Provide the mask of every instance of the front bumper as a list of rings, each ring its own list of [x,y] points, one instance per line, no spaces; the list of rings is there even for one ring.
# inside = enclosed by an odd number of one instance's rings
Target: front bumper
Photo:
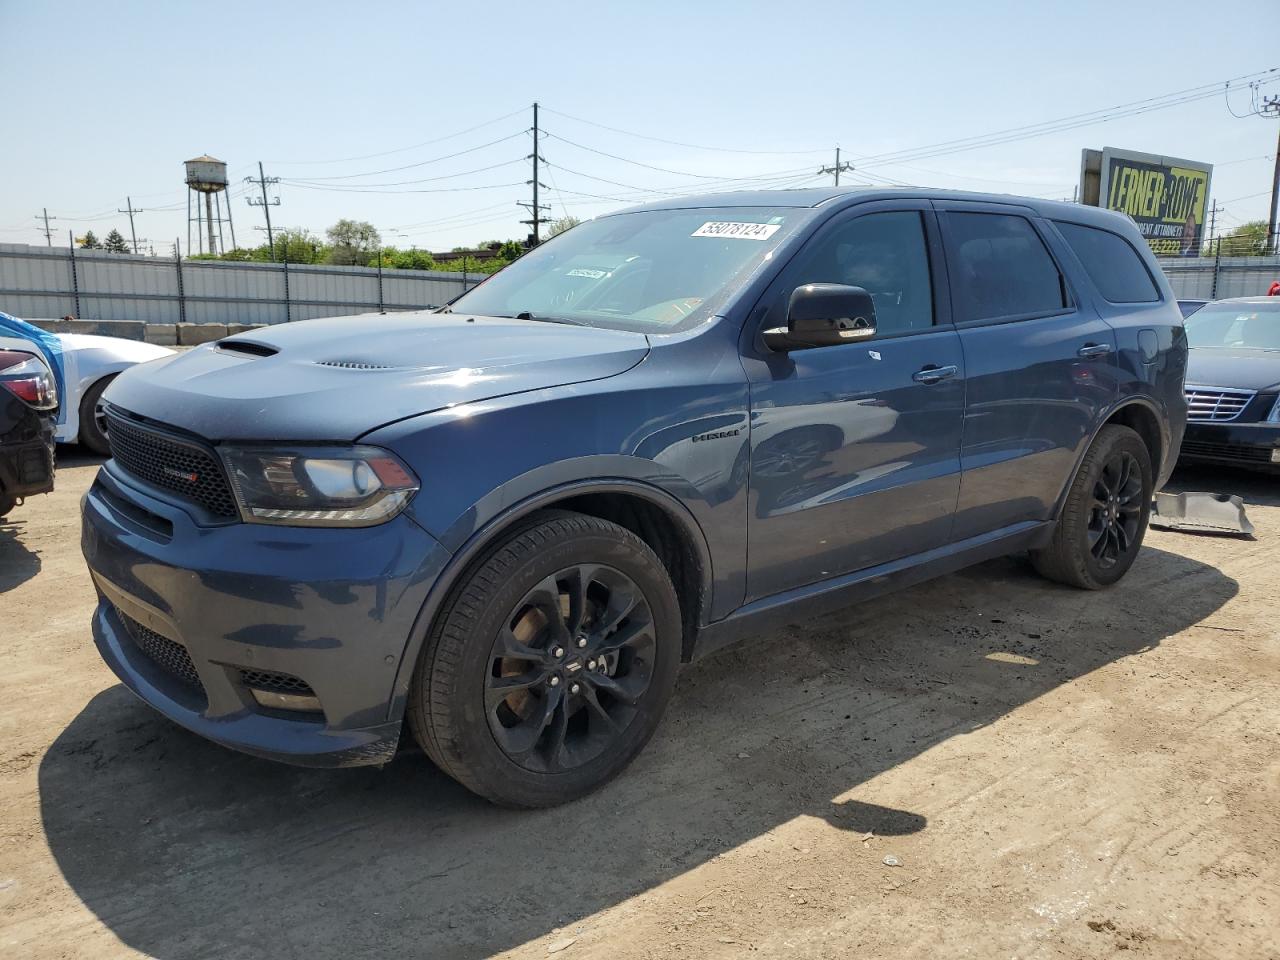
[[[239,523],[200,527],[182,508],[144,492],[108,462],[83,500],[82,549],[100,596],[92,633],[103,659],[130,690],[171,720],[209,739],[247,753],[304,765],[341,766],[386,762],[396,752],[402,720],[392,711],[394,681],[417,615],[449,555],[406,514],[377,527],[358,529],[293,528]],[[250,689],[263,676],[291,678],[319,700],[320,712],[299,713],[260,706]]]
[[[1188,423],[1181,447],[1180,460],[1187,462],[1212,462],[1259,469],[1280,470],[1280,423],[1201,423]]]
[[[55,470],[52,417],[24,408],[17,418],[10,417],[8,410],[0,419],[10,427],[0,438],[0,489],[16,497],[24,497],[53,490]],[[10,400],[10,406],[17,406],[22,402],[15,399]]]

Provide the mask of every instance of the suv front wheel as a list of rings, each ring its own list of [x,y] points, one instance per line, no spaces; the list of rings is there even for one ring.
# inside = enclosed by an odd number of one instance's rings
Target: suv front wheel
[[[474,792],[500,804],[522,807],[550,806],[570,801],[604,784],[626,766],[654,733],[672,692],[681,652],[681,620],[676,593],[663,565],[650,547],[627,529],[599,518],[563,511],[537,515],[487,554],[452,596],[434,628],[417,669],[410,697],[409,722],[417,741],[440,768]]]
[[[1046,578],[1085,589],[1096,589],[1116,583],[1134,562],[1146,531],[1153,494],[1153,477],[1149,451],[1140,436],[1132,429],[1119,425],[1107,425],[1099,432],[1075,476],[1049,546],[1031,552],[1032,563]]]

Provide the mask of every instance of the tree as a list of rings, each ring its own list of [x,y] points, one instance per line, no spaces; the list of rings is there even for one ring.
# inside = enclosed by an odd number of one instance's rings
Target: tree
[[[1245,222],[1233,229],[1221,239],[1221,252],[1223,256],[1261,256],[1266,254],[1268,222],[1263,220]]]
[[[126,253],[131,251],[128,243],[118,230],[113,228],[107,235],[103,244],[103,249],[109,252],[116,253]]]
[[[496,256],[501,259],[507,262],[512,262],[522,256],[525,251],[523,246],[519,241],[509,240],[502,244],[497,251]]]
[[[380,235],[373,225],[364,221],[355,221],[343,218],[328,229],[327,233],[331,246],[328,259],[329,263],[346,265],[367,263],[380,244]]]
[[[255,259],[273,260],[279,262],[287,259],[291,263],[303,264],[318,263],[324,261],[327,251],[320,238],[306,229],[298,227],[275,231],[273,238],[273,246],[269,249],[265,243],[260,249],[261,257],[255,252]]]
[[[83,249],[101,249],[101,243],[91,229],[81,238],[79,238],[79,246]]]
[[[546,231],[546,239],[550,239],[582,223],[580,219],[571,215],[568,215],[551,222]]]

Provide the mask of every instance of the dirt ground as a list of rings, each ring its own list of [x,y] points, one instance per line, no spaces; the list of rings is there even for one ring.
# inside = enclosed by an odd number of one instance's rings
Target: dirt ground
[[[1239,474],[1182,474],[1177,486],[1245,493],[1256,541],[1154,532],[1128,579],[1107,593],[1082,593],[1040,581],[1022,559],[1001,560],[726,651],[684,670],[671,712],[650,747],[617,783],[565,809],[510,813],[473,798],[411,751],[383,770],[303,771],[239,755],[186,734],[131,697],[98,659],[88,632],[93,593],[78,550],[78,499],[97,469],[93,461],[64,454],[55,495],[34,499],[0,526],[0,956],[18,958],[476,958],[484,956],[594,958],[881,957],[1280,958],[1280,481]]]

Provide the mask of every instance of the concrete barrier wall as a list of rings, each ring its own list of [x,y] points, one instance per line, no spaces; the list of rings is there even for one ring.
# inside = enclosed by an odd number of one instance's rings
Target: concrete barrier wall
[[[91,317],[97,320],[140,321],[150,324],[199,323],[275,323],[315,317],[419,309],[443,305],[483,279],[481,275],[336,266],[182,260],[18,244],[0,244],[0,310],[20,317]]]

